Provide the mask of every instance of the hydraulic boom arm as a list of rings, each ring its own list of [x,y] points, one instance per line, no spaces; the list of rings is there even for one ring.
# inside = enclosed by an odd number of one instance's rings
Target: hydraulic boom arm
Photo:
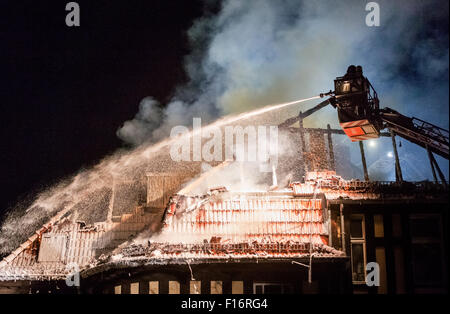
[[[439,155],[449,160],[449,131],[422,120],[414,117],[413,118],[407,117],[389,108],[385,108],[380,111],[379,116],[383,123],[383,127],[386,127],[392,130],[398,135],[411,142],[430,150],[430,151]]]

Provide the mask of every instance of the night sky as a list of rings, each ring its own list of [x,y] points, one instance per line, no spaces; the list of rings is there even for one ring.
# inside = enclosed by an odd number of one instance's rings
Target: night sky
[[[78,1],[81,9],[81,27],[69,28],[65,23],[67,1],[2,1],[1,8],[0,53],[1,67],[1,174],[0,211],[4,210],[32,191],[39,190],[80,169],[94,164],[100,159],[123,145],[116,135],[116,131],[124,121],[133,117],[142,98],[150,94],[163,101],[170,97],[175,86],[186,79],[183,67],[183,58],[189,51],[186,32],[194,20],[202,15],[202,4],[198,1],[133,1],[132,5],[125,1]]]

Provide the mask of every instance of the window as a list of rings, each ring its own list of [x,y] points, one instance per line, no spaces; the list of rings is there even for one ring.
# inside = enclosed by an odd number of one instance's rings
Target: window
[[[361,283],[365,283],[366,271],[365,267],[366,263],[365,231],[364,216],[362,215],[352,215],[350,219],[350,229],[351,251],[352,277],[353,283],[359,284]]]
[[[201,292],[201,281],[190,281],[190,294],[200,294]]]
[[[115,286],[114,289],[114,294],[121,294],[121,285],[117,285],[119,286]]]
[[[254,294],[278,294],[289,293],[291,289],[290,290],[291,286],[289,285],[278,283],[254,283],[253,286],[253,290]]]
[[[157,281],[150,281],[149,284],[149,294],[159,294],[159,282]]]
[[[402,236],[402,224],[401,215],[399,214],[393,214],[392,217],[392,233],[393,237],[397,237],[397,238]]]
[[[177,281],[169,281],[169,294],[180,294],[180,283]]]
[[[431,239],[440,238],[440,217],[436,215],[411,215],[411,233],[412,237],[417,238],[426,238]]]
[[[363,234],[364,233],[363,226],[363,220],[364,216],[360,215],[356,216],[352,216],[351,219],[350,224],[350,228],[351,238],[359,239],[364,237]]]
[[[439,285],[442,280],[442,269],[441,262],[442,258],[441,251],[441,247],[440,243],[414,243],[412,246],[412,254],[413,264],[414,280],[417,285]]]
[[[222,281],[211,281],[210,287],[211,289],[211,294],[222,294]]]
[[[139,294],[139,283],[137,282],[135,283],[131,283],[130,288],[130,294]]]
[[[243,294],[243,281],[232,281],[232,294]]]
[[[443,282],[444,270],[443,254],[441,234],[441,219],[439,215],[411,215],[410,220],[412,244],[412,252],[413,276],[415,285],[424,287],[428,286],[441,286]]]

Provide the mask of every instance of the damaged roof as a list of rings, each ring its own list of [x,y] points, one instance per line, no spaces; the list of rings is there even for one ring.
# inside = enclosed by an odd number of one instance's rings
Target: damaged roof
[[[431,192],[429,183],[413,184],[404,192],[401,187],[391,183],[351,181],[344,180],[333,172],[317,172],[307,174],[304,183],[295,182],[285,189],[263,192],[238,192],[228,191],[224,188],[214,189],[205,195],[191,196],[177,194],[171,197],[162,217],[145,206],[138,206],[130,213],[111,217],[107,220],[88,226],[81,222],[65,218],[62,212],[41,228],[17,249],[0,262],[0,280],[36,280],[63,279],[71,269],[65,266],[75,262],[83,273],[87,274],[108,267],[120,267],[156,264],[184,263],[188,260],[193,263],[218,262],[239,262],[245,260],[272,260],[305,258],[313,254],[314,258],[325,259],[346,257],[344,253],[328,246],[329,222],[326,209],[328,202],[345,199],[354,200],[375,200],[388,197],[416,197],[418,193]],[[156,221],[163,224],[159,233],[150,237],[142,234]]]

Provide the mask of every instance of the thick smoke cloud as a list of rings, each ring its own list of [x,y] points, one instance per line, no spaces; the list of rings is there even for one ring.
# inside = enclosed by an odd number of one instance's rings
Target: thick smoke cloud
[[[230,0],[221,2],[221,9],[216,16],[207,11],[204,17],[196,21],[188,33],[193,53],[186,57],[185,68],[190,82],[177,88],[170,102],[162,105],[152,97],[144,98],[134,119],[126,121],[116,134],[126,142],[136,145],[146,142],[155,142],[168,136],[173,125],[191,126],[193,117],[202,117],[202,123],[214,120],[222,115],[246,111],[257,107],[309,97],[333,89],[333,78],[344,74],[349,64],[360,64],[380,96],[382,106],[388,106],[410,116],[416,116],[448,129],[448,105],[449,101],[448,80],[448,0],[377,1],[381,9],[381,27],[367,27],[365,23],[367,1],[357,0],[334,1],[328,0],[307,1],[293,0],[254,0],[238,1]],[[97,216],[96,211],[106,211],[109,201],[102,202],[105,209],[99,209],[97,198],[108,199],[112,187],[139,181],[149,166],[163,170],[173,168],[173,163],[165,165],[161,145],[142,145],[130,151],[115,153],[91,169],[86,170],[40,194],[31,205],[18,206],[6,219],[0,230],[0,254],[14,249],[58,211],[66,207],[73,212],[75,208],[86,217]],[[404,177],[408,180],[432,179],[425,150],[403,140],[399,152],[404,168]],[[386,161],[387,152],[391,150],[390,139],[383,138],[373,147],[365,146],[370,175],[375,179],[393,180],[392,159]],[[334,140],[335,147],[344,153],[337,167],[348,173],[338,173],[354,179],[355,173],[344,167],[350,162],[360,168],[359,146],[337,135]],[[338,128],[336,113],[331,106],[305,120],[305,125],[325,127],[328,123]],[[286,118],[298,114],[299,105],[284,111]],[[448,161],[439,160],[444,172],[448,174]],[[136,194],[128,204],[131,209],[140,196]]]
[[[448,1],[378,1],[381,9],[381,27],[368,27],[365,23],[367,2],[358,0],[350,1],[301,1],[297,0],[271,1],[256,1],[225,1],[217,15],[199,19],[189,31],[193,53],[186,58],[186,70],[191,80],[187,85],[179,87],[171,102],[167,104],[164,115],[150,116],[154,113],[143,105],[134,119],[126,122],[118,132],[118,136],[128,142],[135,144],[148,140],[157,140],[167,136],[172,126],[180,124],[190,126],[194,117],[202,117],[205,122],[224,114],[241,112],[270,104],[308,97],[333,88],[333,78],[344,74],[348,64],[360,64],[380,95],[382,106],[388,106],[410,116],[417,116],[448,129],[448,33],[443,33],[442,24],[448,24]],[[324,120],[338,128],[336,114],[332,108],[326,108],[306,121],[307,126],[324,126]],[[286,116],[296,115],[299,107],[285,111]],[[448,162],[443,162],[444,169],[448,167]],[[389,151],[390,147],[385,146],[382,150]],[[425,103],[428,110],[423,110]]]
[[[240,112],[266,105],[311,96],[333,88],[331,79],[344,73],[348,65],[355,63],[363,65],[366,74],[378,89],[382,99],[390,106],[403,111],[407,114],[422,113],[418,103],[425,93],[423,88],[433,86],[441,98],[425,116],[446,128],[449,122],[441,118],[442,109],[448,112],[448,89],[443,86],[448,80],[448,38],[428,25],[448,18],[448,3],[444,1],[378,1],[381,9],[381,27],[368,27],[365,23],[365,1],[298,1],[264,1],[225,1],[218,15],[198,20],[188,33],[193,49],[192,55],[186,58],[186,70],[190,78],[190,83],[177,89],[172,102],[167,104],[163,120],[143,105],[134,119],[126,122],[118,132],[119,137],[134,144],[150,139],[156,140],[167,135],[171,127],[176,124],[190,125],[194,116],[201,116],[205,122],[223,114]],[[330,108],[321,114],[336,125],[336,117]],[[319,113],[317,120],[323,120]]]
[[[147,140],[152,137],[152,129],[148,127],[149,125],[158,126],[165,118],[164,113],[159,104],[158,101],[150,97],[145,97],[141,102],[139,107],[139,111],[136,116],[134,120],[130,121],[126,121],[118,132],[118,134],[121,138],[127,142],[134,144],[139,144]]]

